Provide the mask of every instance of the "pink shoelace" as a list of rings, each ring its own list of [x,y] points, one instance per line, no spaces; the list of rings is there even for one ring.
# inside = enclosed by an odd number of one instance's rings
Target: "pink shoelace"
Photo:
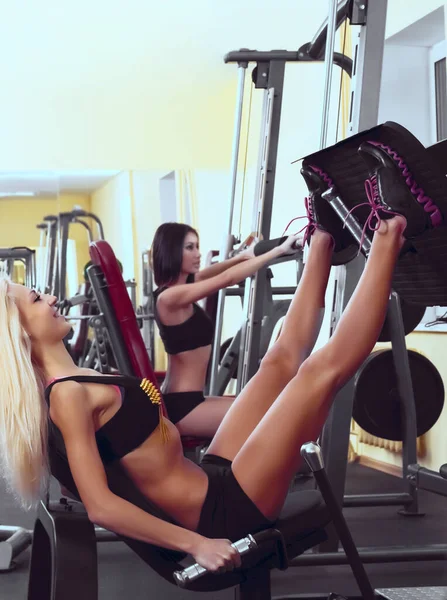
[[[387,209],[383,207],[380,201],[377,179],[375,175],[365,181],[365,190],[367,198],[367,201],[357,205],[349,211],[342,226],[345,227],[347,218],[357,209],[362,206],[369,206],[371,212],[366,220],[363,228],[359,246],[359,254],[363,244],[367,229],[373,232],[377,231],[380,226],[382,220],[379,211],[395,216],[399,216],[399,213]],[[376,219],[376,223],[373,226],[373,220]]]
[[[317,227],[317,226],[312,210],[312,206],[309,197],[305,197],[304,201],[306,210],[306,215],[298,217],[296,217],[289,221],[282,235],[284,236],[292,223],[298,220],[303,219],[308,219],[306,225],[292,235],[296,235],[304,231],[305,231],[303,238],[303,247],[311,236]]]
[[[296,217],[291,220],[286,227],[282,235],[284,236],[291,224],[295,221],[304,218],[308,220],[307,224],[293,235],[297,235],[303,231],[305,231],[303,238],[303,247],[317,228],[317,224],[314,215],[312,211],[312,205],[309,197],[305,197],[304,202],[305,202],[306,216]],[[313,165],[309,165],[309,168],[322,177],[322,178],[328,186],[328,188],[332,187],[333,183],[329,176],[321,169],[318,167]]]

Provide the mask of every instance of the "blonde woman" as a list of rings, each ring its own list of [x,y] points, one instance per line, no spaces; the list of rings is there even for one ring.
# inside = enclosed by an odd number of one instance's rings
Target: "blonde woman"
[[[74,482],[91,520],[116,533],[159,546],[189,553],[203,566],[213,571],[231,569],[240,564],[240,558],[229,542],[270,525],[281,510],[290,482],[299,465],[301,444],[318,437],[336,393],[353,374],[374,347],[385,317],[395,263],[404,242],[405,218],[397,216],[382,222],[373,235],[372,248],[363,275],[335,333],[327,345],[304,360],[316,340],[319,318],[331,264],[334,240],[314,219],[308,259],[298,288],[289,309],[280,336],[264,358],[259,369],[230,408],[211,443],[200,467],[184,458],[179,432],[172,423],[160,416],[157,397],[137,377],[103,376],[75,365],[62,342],[70,327],[55,307],[56,299],[1,279],[0,283],[0,442],[3,474],[25,504],[37,499],[47,471],[47,423],[61,432]],[[149,514],[109,491],[103,465],[117,460],[141,492],[174,520],[170,524]],[[364,316],[364,307],[368,305],[368,320]]]

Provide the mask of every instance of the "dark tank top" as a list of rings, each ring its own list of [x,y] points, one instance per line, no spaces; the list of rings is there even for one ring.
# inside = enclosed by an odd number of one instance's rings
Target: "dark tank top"
[[[167,439],[167,430],[162,418],[162,409],[161,396],[158,390],[149,380],[127,376],[90,376],[69,376],[52,381],[45,390],[45,399],[50,406],[50,396],[53,386],[64,381],[73,381],[81,383],[94,383],[117,386],[121,389],[122,405],[110,420],[103,425],[95,434],[99,453],[104,464],[110,463],[123,457],[140,446],[155,430],[160,425],[164,439]],[[50,436],[52,427],[58,428],[51,422]]]
[[[212,342],[214,331],[214,327],[210,318],[207,314],[197,303],[193,303],[193,312],[192,316],[182,323],[175,325],[164,325],[161,321],[157,309],[157,299],[160,293],[168,288],[160,287],[154,293],[154,301],[155,299],[154,313],[155,319],[167,354],[173,355],[190,350],[210,345]]]

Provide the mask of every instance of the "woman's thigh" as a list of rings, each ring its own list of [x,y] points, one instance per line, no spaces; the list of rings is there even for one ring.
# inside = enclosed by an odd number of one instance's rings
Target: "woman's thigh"
[[[234,399],[232,396],[222,397],[209,396],[204,398],[206,400],[197,406],[176,424],[176,425],[182,436],[187,436],[211,438],[214,436],[222,421],[232,404]]]

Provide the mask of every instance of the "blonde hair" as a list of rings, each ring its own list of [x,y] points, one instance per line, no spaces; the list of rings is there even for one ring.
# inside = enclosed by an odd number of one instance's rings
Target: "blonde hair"
[[[36,506],[40,496],[46,487],[48,476],[47,440],[48,422],[48,410],[44,396],[44,383],[37,366],[33,363],[30,338],[20,323],[19,312],[14,300],[8,293],[9,279],[0,273],[0,453],[1,475],[5,480],[9,490],[14,494],[24,508],[29,509]]]

